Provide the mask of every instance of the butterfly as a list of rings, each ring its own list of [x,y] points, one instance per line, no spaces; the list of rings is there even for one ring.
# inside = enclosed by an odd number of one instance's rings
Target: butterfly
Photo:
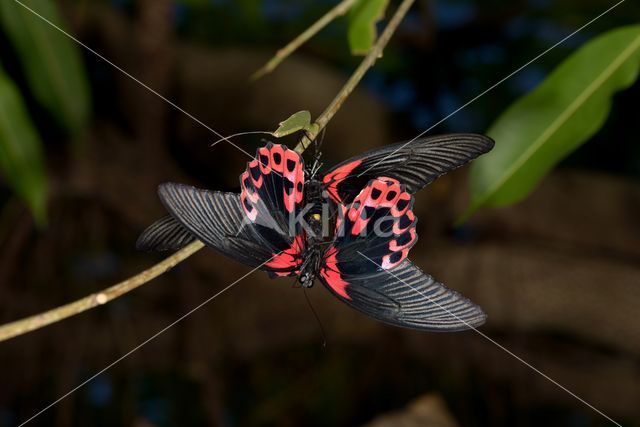
[[[269,143],[259,148],[240,178],[241,194],[206,190],[175,183],[160,184],[158,194],[169,214],[146,229],[138,239],[137,247],[142,250],[177,250],[197,239],[221,253],[243,264],[266,271],[271,276],[296,276],[302,287],[311,287],[316,279],[341,301],[371,317],[386,323],[407,328],[434,331],[457,331],[479,326],[484,323],[486,316],[481,308],[455,291],[447,288],[420,269],[406,257],[417,239],[415,216],[413,212],[414,193],[444,174],[461,166],[492,149],[494,142],[486,136],[475,134],[452,134],[418,139],[409,143],[384,146],[349,159],[320,174],[319,152],[311,166],[306,166],[302,156],[283,145]]]

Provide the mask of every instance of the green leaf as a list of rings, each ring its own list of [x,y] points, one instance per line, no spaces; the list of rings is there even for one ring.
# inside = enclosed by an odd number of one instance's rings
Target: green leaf
[[[15,48],[30,88],[38,102],[66,129],[74,134],[82,130],[87,123],[90,112],[90,102],[89,87],[78,46],[66,36],[18,3],[12,0],[0,2],[0,24]],[[44,18],[62,28],[61,20],[55,3],[51,0],[30,0],[25,5]]]
[[[357,55],[365,55],[372,47],[377,37],[376,26],[377,22],[382,19],[389,2],[388,0],[358,0],[350,10],[349,17],[348,40],[352,54]]]
[[[308,130],[311,125],[311,116],[309,111],[300,111],[295,113],[287,119],[279,124],[279,126],[277,130],[273,132],[273,136],[279,138],[296,132],[302,130]]]
[[[0,67],[0,171],[8,183],[29,205],[38,223],[44,223],[46,215],[46,202],[47,188],[41,141],[35,127],[28,114],[20,93],[14,83]]]
[[[496,142],[494,150],[473,163],[470,174],[471,203],[462,219],[466,219],[481,206],[502,206],[514,203],[526,197],[539,183],[552,167],[596,133],[604,123],[610,110],[612,97],[616,92],[628,87],[637,79],[640,67],[640,24],[612,30],[588,42],[557,67],[535,90],[516,101],[500,116],[487,132]]]

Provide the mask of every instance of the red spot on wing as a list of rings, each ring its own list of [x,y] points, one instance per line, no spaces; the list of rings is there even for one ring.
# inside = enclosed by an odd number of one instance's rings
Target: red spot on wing
[[[353,224],[351,230],[351,235],[367,234],[366,228],[373,214],[369,215],[366,213],[382,208],[389,208],[392,217],[397,217],[401,214],[397,207],[398,202],[401,200],[411,201],[411,195],[405,192],[404,188],[396,179],[385,177],[380,177],[370,181],[368,185],[363,188],[350,205],[347,215]],[[409,203],[405,206],[408,210]],[[407,210],[403,208],[402,213]]]
[[[320,269],[320,273],[329,287],[340,296],[351,301],[351,298],[346,291],[349,283],[342,278],[340,273],[337,268],[337,250],[334,249],[325,259],[325,265]]]
[[[265,263],[265,266],[271,269],[278,270],[292,269],[300,266],[302,260],[300,256],[304,249],[305,239],[302,235],[295,236],[295,238],[290,247],[272,258],[269,262]]]
[[[265,195],[272,194],[275,190],[274,185],[282,185],[283,203],[285,208],[289,213],[294,212],[296,203],[301,203],[304,197],[304,167],[302,158],[299,154],[283,145],[270,143],[257,149],[255,158],[248,163],[245,172],[240,176],[241,192],[241,200],[244,211],[251,221],[255,222],[259,213],[264,211],[258,205],[262,196],[262,203],[269,203]],[[278,177],[272,176],[273,179],[265,179],[270,174],[278,175]]]
[[[242,192],[240,196],[241,204],[244,211],[248,218],[253,222],[256,220],[258,211],[257,210],[253,204],[248,201],[248,197],[246,192]]]
[[[304,171],[300,155],[294,151],[288,149],[284,151],[282,169],[283,180],[285,180],[288,186],[289,192],[287,192],[287,187],[285,187],[283,194],[285,207],[288,212],[293,212],[296,203],[301,203],[303,199],[304,177]]]
[[[392,251],[396,251],[400,250],[407,249],[413,246],[413,245],[417,239],[417,234],[415,230],[415,228],[411,228],[408,232],[410,237],[410,241],[409,239],[405,244],[400,245],[397,240],[392,240],[389,245],[389,249]]]
[[[409,250],[410,249],[406,248],[401,251],[398,256],[398,252],[392,252],[391,254],[383,256],[382,261],[381,267],[386,270],[388,270],[400,264],[403,260],[407,258]],[[398,259],[392,259],[396,257]]]
[[[358,159],[360,160],[355,160],[340,167],[326,175],[323,179],[323,183],[327,184],[326,190],[330,197],[335,201],[339,203],[343,201],[342,200],[338,192],[337,186],[346,178],[350,175],[353,170],[362,163],[362,159]]]
[[[274,144],[270,149],[271,164],[273,169],[274,170],[280,173],[284,172],[283,171],[284,155],[286,147],[279,144]]]
[[[351,235],[349,242],[355,239],[388,239],[386,242],[388,251],[383,255],[378,253],[370,255],[379,260],[380,266],[385,269],[390,269],[398,265],[407,258],[409,251],[417,240],[417,234],[415,228],[415,217],[412,211],[413,198],[396,179],[385,177],[379,177],[372,180],[363,188],[350,205],[343,207],[336,223],[336,236]],[[339,268],[335,267],[333,276],[336,280],[340,284]],[[379,235],[379,232],[392,231],[392,235]],[[366,240],[360,240],[360,243],[366,252]],[[333,254],[333,261],[335,264],[335,254]]]

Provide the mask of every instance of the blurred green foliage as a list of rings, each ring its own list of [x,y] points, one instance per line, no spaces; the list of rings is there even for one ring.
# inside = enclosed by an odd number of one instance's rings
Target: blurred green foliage
[[[89,85],[77,46],[66,36],[45,23],[31,12],[13,1],[0,2],[0,21],[4,30],[14,46],[29,84],[30,88],[38,102],[58,121],[60,125],[74,135],[83,129],[87,122],[90,109]],[[60,27],[61,20],[55,4],[49,0],[36,0],[29,2],[28,7]]]
[[[637,78],[640,67],[640,24],[612,30],[588,42],[565,60],[533,91],[515,101],[495,122],[486,133],[497,141],[494,150],[473,163],[470,178],[471,204],[464,216],[466,218],[481,206],[502,206],[514,203],[526,197],[549,171],[555,165],[592,136],[603,126],[611,107],[612,96],[617,92],[632,85]]]
[[[29,10],[14,1],[0,1],[0,27],[10,41],[18,58],[29,89],[35,99],[47,113],[51,115],[63,130],[73,137],[77,137],[87,125],[90,113],[90,94],[88,80],[77,45],[66,36],[53,28],[37,16],[34,12],[57,26],[62,27],[60,16],[54,2],[50,0],[33,0],[28,3]],[[3,73],[1,77],[0,94],[2,113],[0,120],[0,151],[3,155],[0,161],[1,171],[15,192],[26,200],[39,223],[43,223],[46,216],[46,175],[42,152],[43,146],[36,127],[30,118],[23,97],[8,75]]]
[[[28,203],[38,223],[44,223],[46,212],[46,198],[47,188],[41,140],[24,104],[22,96],[13,81],[0,68],[0,167],[8,182],[17,194]]]
[[[377,37],[376,24],[383,18],[389,2],[388,0],[358,0],[351,9],[349,15],[348,39],[351,51],[354,55],[366,55],[373,45]]]

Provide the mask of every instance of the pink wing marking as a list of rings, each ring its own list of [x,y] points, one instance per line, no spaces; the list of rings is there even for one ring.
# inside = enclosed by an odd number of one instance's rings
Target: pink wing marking
[[[257,157],[258,156],[260,171],[265,175],[271,173],[271,161],[270,163],[271,158],[269,150],[267,147],[262,147],[258,149]]]
[[[351,231],[351,235],[358,235],[365,230],[370,220],[368,213],[371,209],[386,208],[390,208],[393,217],[393,211],[401,197],[404,200],[411,200],[411,196],[405,192],[403,188],[398,181],[392,178],[381,177],[370,182],[370,184],[363,188],[353,201],[347,215],[353,223]]]
[[[347,177],[348,177],[353,170],[362,163],[362,159],[358,160],[355,160],[345,165],[340,167],[323,177],[323,183],[327,184],[326,190],[330,197],[337,202],[341,204],[342,200],[338,192],[337,185]]]
[[[396,239],[392,240],[389,244],[389,249],[394,252],[399,250],[403,250],[411,247],[415,242],[417,238],[417,234],[415,228],[410,228],[407,232],[402,234],[401,236]]]
[[[240,195],[241,204],[245,213],[249,219],[254,223],[257,217],[258,211],[253,204],[249,202],[248,198],[247,193],[243,191]]]
[[[328,266],[337,264],[337,250],[334,248],[330,255],[327,256],[325,260],[325,265],[320,269],[320,273],[332,290],[345,299],[351,300],[351,298],[346,291],[346,287],[350,284],[344,280],[337,269]]]
[[[400,264],[403,260],[407,258],[409,250],[409,247],[401,251],[397,251],[387,255],[383,256],[382,261],[381,267],[386,270],[392,269],[394,267]]]
[[[301,263],[301,258],[300,256],[304,248],[305,241],[305,237],[301,235],[295,236],[295,238],[290,247],[282,252],[274,256],[269,262],[265,263],[265,266],[271,269],[280,270],[290,269],[293,267],[298,267]]]
[[[246,172],[250,175],[253,185],[257,188],[261,187],[263,183],[263,174],[257,160],[254,159],[253,161],[249,162]]]
[[[415,221],[415,217],[412,210],[407,210],[399,219],[394,225],[392,230],[394,234],[398,235],[413,225]]]
[[[284,199],[285,207],[288,212],[293,212],[296,203],[301,203],[303,199],[304,177],[304,170],[302,164],[300,155],[293,150],[285,149],[283,153],[282,169],[283,179],[288,182],[288,187],[285,187],[284,192]]]
[[[256,221],[258,214],[257,204],[260,198],[260,192],[265,184],[264,177],[274,172],[282,178],[284,205],[288,212],[293,212],[297,203],[302,203],[304,196],[304,169],[302,160],[299,154],[283,145],[277,144],[268,144],[267,146],[258,148],[255,159],[249,162],[245,171],[240,177],[241,189],[241,202],[245,213],[252,222]],[[274,185],[270,180],[268,185]]]
[[[277,172],[281,174],[283,173],[283,169],[285,148],[281,144],[276,144],[271,147],[270,152],[270,162],[273,169]]]

